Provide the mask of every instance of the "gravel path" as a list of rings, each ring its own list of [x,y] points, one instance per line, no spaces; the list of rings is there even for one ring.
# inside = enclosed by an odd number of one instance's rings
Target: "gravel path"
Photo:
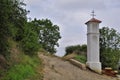
[[[44,80],[116,80],[116,78],[105,76],[107,75],[100,75],[95,73],[88,70],[87,71],[83,70],[82,70],[79,68],[73,65],[67,61],[64,61],[56,57],[44,56],[46,55],[40,54],[39,57],[43,59],[45,67],[44,70]]]

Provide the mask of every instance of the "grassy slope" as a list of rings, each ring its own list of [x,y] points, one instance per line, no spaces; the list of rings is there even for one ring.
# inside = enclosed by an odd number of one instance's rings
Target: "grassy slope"
[[[35,56],[30,57],[30,56],[24,54],[20,48],[18,44],[18,43],[15,42],[11,40],[9,40],[9,42],[11,46],[10,52],[11,51],[10,55],[10,59],[8,60],[9,68],[4,71],[1,71],[2,76],[1,80],[26,80],[24,79],[31,80],[42,80],[43,76],[42,73],[42,69],[43,67],[41,59],[40,58],[39,59],[37,55]]]

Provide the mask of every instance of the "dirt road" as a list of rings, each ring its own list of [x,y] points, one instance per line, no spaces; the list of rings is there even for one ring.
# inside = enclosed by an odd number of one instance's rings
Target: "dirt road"
[[[89,70],[85,71],[86,70],[81,70],[81,69],[73,65],[67,61],[64,61],[56,57],[44,56],[46,55],[41,54],[38,56],[44,60],[45,69],[44,67],[44,80],[116,80],[116,78],[109,77],[105,75],[100,75],[90,71]]]

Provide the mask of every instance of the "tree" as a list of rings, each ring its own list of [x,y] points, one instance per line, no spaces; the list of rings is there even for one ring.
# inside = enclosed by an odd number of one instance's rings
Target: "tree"
[[[24,29],[23,38],[21,42],[22,43],[22,47],[25,53],[26,54],[31,56],[35,55],[38,51],[40,47],[40,45],[38,41],[39,40],[38,35],[36,31],[35,32],[33,28],[35,27],[29,22],[25,24],[27,25],[24,27]]]
[[[5,56],[6,56],[9,51],[9,46],[8,41],[7,41],[9,37],[11,37],[17,40],[20,40],[21,39],[21,35],[23,31],[24,23],[25,21],[26,23],[26,17],[27,11],[24,9],[22,7],[23,4],[17,0],[0,0],[0,11],[1,9],[0,14],[0,52],[1,50],[0,54],[1,54]]]
[[[103,68],[106,67],[111,67],[115,69],[118,63],[120,54],[120,33],[118,33],[115,29],[111,28],[111,29],[107,27],[102,27],[104,28],[100,29],[100,52],[101,60]]]
[[[53,24],[50,20],[46,19],[39,20],[35,19],[33,19],[35,20],[31,22],[34,26],[33,30],[34,29],[38,34],[39,40],[39,42],[43,48],[47,51],[51,53],[55,53],[56,51],[55,46],[59,46],[58,41],[61,37],[60,34],[59,30],[59,26],[55,25],[53,25]]]

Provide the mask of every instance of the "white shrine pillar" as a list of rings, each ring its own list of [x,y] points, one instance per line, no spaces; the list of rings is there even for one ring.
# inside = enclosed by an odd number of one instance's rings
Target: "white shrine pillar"
[[[86,61],[87,67],[96,72],[101,74],[102,69],[101,71],[101,65],[99,51],[99,23],[101,23],[101,21],[94,18],[94,12],[93,14],[93,18],[91,19],[85,23],[87,26],[87,63]]]

